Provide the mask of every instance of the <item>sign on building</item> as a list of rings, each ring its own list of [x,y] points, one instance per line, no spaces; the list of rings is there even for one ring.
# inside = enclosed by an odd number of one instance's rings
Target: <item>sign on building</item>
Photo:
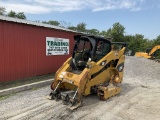
[[[69,39],[61,38],[50,37],[46,37],[46,54],[47,56],[54,55],[65,55],[69,54]]]

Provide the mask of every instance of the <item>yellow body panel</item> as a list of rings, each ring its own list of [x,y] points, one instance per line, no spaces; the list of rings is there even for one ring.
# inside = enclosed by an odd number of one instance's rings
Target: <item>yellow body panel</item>
[[[151,58],[150,54],[149,56],[148,53],[142,52],[137,52],[136,51],[135,56],[138,57]]]

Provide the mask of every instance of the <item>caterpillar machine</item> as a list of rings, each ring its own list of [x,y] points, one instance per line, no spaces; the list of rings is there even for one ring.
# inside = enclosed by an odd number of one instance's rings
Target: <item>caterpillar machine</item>
[[[160,59],[156,59],[156,53],[159,49],[160,51],[160,45],[158,45],[154,46],[151,50],[150,48],[146,49],[146,52],[137,52],[136,51],[135,56],[140,57],[142,57],[154,60],[157,62],[160,62]]]
[[[64,105],[68,105],[68,107],[72,110],[76,109],[82,105],[82,97],[94,93],[96,93],[98,97],[102,100],[105,100],[120,93],[121,89],[121,85],[123,78],[123,74],[125,57],[124,53],[128,44],[120,42],[116,43],[117,42],[111,43],[111,41],[110,40],[95,36],[79,35],[75,35],[74,38],[75,41],[75,45],[73,49],[72,57],[69,58],[59,69],[55,74],[55,78],[51,86],[52,91],[48,97],[49,99],[62,100]],[[113,46],[117,46],[118,45],[120,49],[119,50],[115,50]]]

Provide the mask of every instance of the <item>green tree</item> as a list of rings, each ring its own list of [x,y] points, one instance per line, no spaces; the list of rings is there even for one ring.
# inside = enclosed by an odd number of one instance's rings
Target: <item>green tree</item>
[[[131,55],[134,55],[136,51],[136,46],[135,45],[136,41],[134,37],[135,36],[130,35],[126,35],[128,36],[125,36],[125,42],[129,43],[128,44],[127,51],[131,51]]]
[[[7,16],[16,18],[17,17],[16,12],[15,12],[11,10],[8,14]]]
[[[112,38],[113,38],[112,31],[112,30],[113,29],[109,28],[106,33],[106,36]]]
[[[26,19],[26,17],[24,13],[25,12],[20,12],[16,14],[16,17],[20,19]]]
[[[107,36],[107,32],[103,30],[104,31],[102,31],[98,34],[102,36],[105,38],[109,37]]]
[[[144,35],[138,34],[135,35],[136,43],[135,44],[137,48],[137,51],[141,51],[145,52],[147,48],[150,48],[152,44],[153,43],[149,40],[144,38]]]
[[[158,45],[160,45],[160,35],[158,36],[157,37],[157,38],[153,40],[153,46]]]
[[[26,17],[24,13],[25,12],[21,12],[17,13],[16,12],[11,10],[7,15],[7,16],[15,18],[24,19],[26,19]]]
[[[111,29],[110,28],[107,32],[107,34],[114,39],[112,40],[118,42],[120,41],[124,41],[124,31],[125,33],[124,29],[125,31],[125,27],[118,22],[119,23],[114,23]]]
[[[48,24],[58,26],[61,24],[57,21],[51,20],[47,22]]]
[[[157,45],[160,45],[160,35],[158,36],[157,37],[157,38],[152,41],[152,48]],[[155,52],[156,58],[156,59],[160,59],[160,49]]]
[[[69,26],[68,29],[75,31],[77,31],[77,27],[71,26]]]
[[[125,27],[118,22],[116,23],[114,23],[111,29],[110,27],[107,31],[103,31],[98,34],[101,35],[102,35],[106,38],[113,38],[111,39],[115,42],[124,42],[124,37],[125,39],[124,35],[125,31]]]
[[[95,29],[89,29],[91,30],[86,30],[87,34],[98,35],[99,35],[100,31],[99,33],[99,30]]]
[[[86,24],[82,22],[83,23],[79,23],[77,26],[77,31],[80,32],[86,32]]]
[[[149,49],[152,45],[152,41],[144,38],[144,36],[140,34],[135,34],[137,35],[128,35],[124,37],[124,41],[128,43],[128,50],[131,50],[132,51],[132,55],[133,55],[137,52],[145,52],[148,47]]]
[[[0,7],[0,15],[4,15],[6,11],[4,7]]]

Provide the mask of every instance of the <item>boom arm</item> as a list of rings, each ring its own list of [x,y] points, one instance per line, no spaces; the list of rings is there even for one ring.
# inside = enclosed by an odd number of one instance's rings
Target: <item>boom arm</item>
[[[160,45],[156,45],[158,46],[153,47],[149,53],[149,55],[151,55],[156,51],[160,49]]]

